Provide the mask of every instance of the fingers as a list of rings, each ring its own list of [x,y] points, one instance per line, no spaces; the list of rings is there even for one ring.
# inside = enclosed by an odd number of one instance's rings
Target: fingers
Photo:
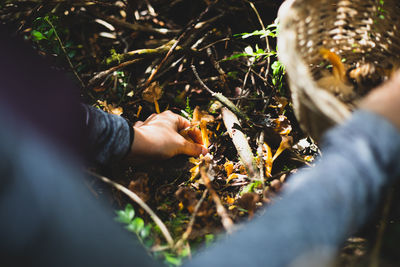
[[[189,156],[193,156],[196,157],[202,154],[204,155],[208,153],[208,150],[203,146],[199,144],[188,142],[190,141],[185,140],[182,144],[179,151],[180,154],[185,154]]]
[[[158,114],[154,113],[149,116],[148,115],[147,119],[143,122],[146,123],[154,119],[155,115],[156,117],[157,115]]]
[[[188,134],[191,139],[195,142],[199,144],[202,144],[202,140],[201,131],[196,127],[194,127],[188,131]]]
[[[178,131],[186,128],[190,126],[190,122],[186,119],[181,116],[180,116],[176,114],[173,115],[177,116],[177,121]]]
[[[143,125],[145,123],[142,121],[138,121],[134,123],[134,127],[139,127]]]

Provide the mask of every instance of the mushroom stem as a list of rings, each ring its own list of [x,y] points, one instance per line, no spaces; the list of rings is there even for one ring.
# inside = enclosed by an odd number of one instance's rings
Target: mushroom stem
[[[290,138],[285,137],[281,137],[283,138],[278,149],[277,150],[272,159],[272,162],[274,162],[277,157],[284,151],[288,148],[290,148],[290,142],[291,142]]]
[[[158,115],[160,113],[160,109],[158,103],[158,102],[154,97],[154,104],[156,112]]]
[[[204,145],[207,149],[209,145],[208,132],[206,124],[208,124],[203,120],[201,120],[200,124],[200,128],[201,132],[203,145]]]
[[[265,151],[266,151],[264,155],[265,165],[265,172],[267,177],[271,177],[272,165],[273,164],[271,148],[267,145],[269,144],[264,143],[263,148],[264,146]]]
[[[333,69],[333,74],[335,77],[336,78],[345,83],[347,82],[346,72],[344,64],[342,62],[340,57],[335,53],[330,51],[330,50],[323,48],[320,49],[320,54],[322,55],[324,59],[328,60],[332,65]]]

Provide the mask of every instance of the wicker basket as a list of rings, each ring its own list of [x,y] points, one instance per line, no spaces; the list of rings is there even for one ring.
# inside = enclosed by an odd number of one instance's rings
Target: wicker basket
[[[394,71],[400,66],[400,0],[287,0],[280,8],[278,16],[280,27],[280,33],[278,39],[278,53],[280,61],[285,65],[287,70],[295,113],[303,129],[309,133],[317,141],[325,130],[348,117],[359,101],[366,93],[380,83],[389,78]],[[340,76],[333,61],[335,57],[341,61],[344,75]]]

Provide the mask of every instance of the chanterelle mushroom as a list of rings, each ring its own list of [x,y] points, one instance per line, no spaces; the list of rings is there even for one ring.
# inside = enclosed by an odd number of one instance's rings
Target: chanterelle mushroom
[[[214,117],[204,112],[200,111],[200,109],[197,105],[193,113],[193,118],[191,123],[194,127],[195,126],[199,125],[200,127],[202,137],[202,141],[204,146],[207,147],[209,146],[209,140],[208,136],[207,123],[212,122],[214,121]]]
[[[161,113],[160,112],[159,106],[157,100],[159,100],[161,97],[163,93],[163,91],[158,82],[157,81],[152,83],[143,91],[142,96],[144,100],[150,102],[150,103],[154,103],[155,109],[157,113]]]

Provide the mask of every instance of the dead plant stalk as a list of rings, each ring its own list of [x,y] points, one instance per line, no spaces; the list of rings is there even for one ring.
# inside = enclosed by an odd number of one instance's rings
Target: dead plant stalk
[[[258,179],[259,176],[257,172],[257,165],[254,160],[254,156],[251,149],[249,144],[245,135],[240,129],[240,123],[238,119],[235,114],[228,109],[224,107],[222,110],[222,115],[225,126],[233,142],[241,160],[245,167],[247,171],[249,178],[252,180]]]
[[[126,195],[135,202],[148,213],[153,220],[160,229],[167,242],[169,246],[169,247],[173,248],[174,246],[174,242],[166,226],[150,207],[136,194],[120,184],[113,181],[106,177],[100,175],[91,171],[87,171],[89,174],[97,178],[106,183],[111,185]]]
[[[200,174],[203,181],[209,191],[212,198],[216,206],[216,210],[221,219],[221,222],[223,226],[228,233],[232,233],[234,224],[223,205],[218,195],[212,186],[211,181],[208,175],[207,171],[208,167],[208,164],[207,164],[204,159],[200,166]]]

